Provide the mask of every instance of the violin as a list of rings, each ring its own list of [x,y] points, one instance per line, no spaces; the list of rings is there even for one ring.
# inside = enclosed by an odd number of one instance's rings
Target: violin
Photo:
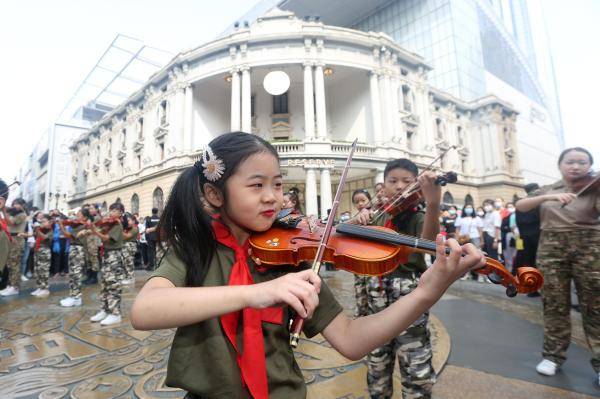
[[[366,276],[379,276],[388,274],[395,270],[399,264],[406,264],[411,253],[436,254],[436,242],[397,233],[391,229],[379,226],[364,226],[345,223],[333,227],[321,261],[335,264],[336,268]],[[320,225],[312,228],[308,227],[296,227],[292,228],[274,227],[265,232],[253,234],[248,241],[254,255],[265,267],[284,265],[299,265],[314,258],[324,232],[324,226]],[[520,267],[515,277],[498,261],[486,256],[486,265],[474,272],[485,275],[494,283],[506,286],[506,296],[513,297],[520,293],[538,292],[543,283],[543,278],[537,269],[530,267]]]
[[[122,223],[122,221],[121,217],[117,217],[107,216],[97,221],[93,222],[93,225],[102,229],[103,233],[107,233],[111,228],[118,224]]]
[[[83,225],[87,225],[89,222],[85,220],[77,220],[70,219],[62,221],[62,225],[65,226],[69,226],[73,228],[75,228],[79,227]]]

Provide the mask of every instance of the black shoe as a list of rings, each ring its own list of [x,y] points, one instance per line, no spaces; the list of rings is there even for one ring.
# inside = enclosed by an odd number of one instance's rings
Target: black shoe
[[[95,272],[91,271],[89,275],[88,279],[83,282],[84,285],[93,285],[98,283],[97,274],[97,272]]]
[[[540,293],[536,291],[537,292],[532,292],[527,294],[527,297],[540,297],[541,295]]]

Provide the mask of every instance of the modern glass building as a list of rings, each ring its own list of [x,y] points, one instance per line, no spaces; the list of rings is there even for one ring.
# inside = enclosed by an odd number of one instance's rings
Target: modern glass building
[[[555,163],[564,142],[553,68],[543,21],[542,4],[539,0],[394,0],[390,1],[336,0],[325,2],[317,0],[263,0],[239,19],[238,24],[251,21],[274,6],[294,12],[299,18],[320,19],[323,23],[368,31],[385,32],[401,46],[424,57],[433,68],[428,75],[430,84],[466,101],[471,101],[492,93],[513,104],[520,113],[517,126],[522,173],[526,181],[547,183],[557,178]]]

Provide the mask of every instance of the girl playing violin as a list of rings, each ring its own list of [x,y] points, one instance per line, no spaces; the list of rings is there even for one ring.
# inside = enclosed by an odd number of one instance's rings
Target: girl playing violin
[[[283,195],[283,209],[293,209],[291,215],[301,215],[303,214],[298,194],[294,192],[290,191]]]
[[[59,226],[61,231],[66,238],[70,240],[69,263],[70,271],[69,275],[70,279],[69,284],[70,289],[69,296],[60,301],[60,305],[64,307],[82,306],[82,293],[81,288],[82,284],[83,272],[85,264],[85,252],[84,245],[86,244],[88,231],[86,227],[86,223],[90,216],[87,208],[83,208],[77,212],[77,218],[73,224],[72,228],[68,231],[61,220],[59,220]]]
[[[131,319],[134,328],[146,330],[178,327],[169,356],[166,385],[188,390],[187,397],[276,398],[305,398],[306,390],[304,380],[289,343],[288,321],[291,309],[307,320],[303,330],[309,338],[321,332],[334,348],[349,359],[360,359],[370,351],[395,337],[438,300],[451,283],[471,268],[483,265],[483,256],[473,245],[461,247],[453,239],[445,243],[438,237],[436,262],[422,277],[418,288],[381,312],[353,320],[348,319],[328,288],[311,269],[295,273],[258,266],[248,252],[246,243],[252,233],[270,229],[283,202],[282,179],[277,152],[269,143],[255,135],[237,132],[222,135],[211,141],[198,162],[181,173],[174,185],[161,218],[159,234],[169,248],[158,268],[139,293],[132,308]],[[212,216],[206,214],[201,200],[202,195],[218,213]],[[445,246],[451,248],[450,256],[445,255]]]
[[[125,213],[126,226],[124,229],[124,239],[125,241],[123,250],[124,274],[122,284],[126,285],[135,283],[134,266],[134,260],[137,249],[137,242],[139,233],[138,222],[136,217],[130,213]]]
[[[548,185],[530,193],[528,198],[519,200],[516,204],[516,209],[521,212],[526,212],[538,207],[541,226],[541,233],[537,256],[538,267],[544,276],[544,288],[542,292],[544,325],[543,359],[536,367],[538,373],[549,376],[554,375],[565,361],[571,333],[570,319],[571,297],[570,292],[572,279],[574,281],[580,306],[584,330],[592,353],[591,363],[596,375],[595,380],[600,386],[600,200],[600,187],[594,186],[586,193],[576,195],[591,179],[590,174],[593,157],[585,148],[576,147],[564,150],[559,157],[558,164],[562,179],[554,184]]]
[[[428,311],[424,311],[418,317],[402,334],[391,338],[367,355],[368,370],[367,379],[370,396],[375,398],[391,398],[393,394],[393,374],[395,359],[397,352],[401,376],[403,396],[430,398],[435,376],[431,361],[432,351],[428,321]],[[439,230],[438,216],[441,197],[440,186],[433,184],[437,176],[432,172],[424,172],[418,179],[427,206],[425,213],[415,205],[393,217],[386,214],[374,221],[371,221],[372,212],[364,208],[351,223],[383,225],[401,233],[430,240],[434,239]],[[410,256],[407,264],[399,265],[395,271],[385,276],[367,278],[368,314],[379,314],[411,294],[419,286],[419,278],[427,268],[422,254],[415,253]],[[414,183],[418,175],[418,167],[409,159],[397,159],[388,162],[384,171],[383,196],[390,199]]]
[[[104,245],[104,255],[101,267],[101,293],[102,307],[100,311],[89,319],[93,322],[100,322],[101,325],[113,325],[121,322],[121,302],[122,288],[121,283],[123,272],[122,248],[124,243],[123,228],[121,221],[122,214],[124,213],[124,206],[120,203],[112,203],[109,208],[109,213],[108,217],[91,225],[92,234],[100,238]],[[96,223],[103,225],[103,230],[98,230]]]
[[[51,260],[51,249],[53,241],[53,231],[49,216],[45,214],[41,214],[39,218],[39,225],[35,230],[35,236],[36,240],[34,257],[35,263],[34,273],[36,277],[37,289],[30,294],[33,296],[40,297],[48,297],[50,293],[49,288],[49,279]]]

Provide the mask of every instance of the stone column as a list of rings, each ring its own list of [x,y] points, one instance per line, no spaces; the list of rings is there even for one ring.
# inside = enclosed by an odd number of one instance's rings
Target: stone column
[[[240,120],[240,80],[239,71],[235,68],[231,73],[231,131],[238,131],[241,129]]]
[[[399,86],[398,79],[394,77],[391,81],[391,86],[390,90],[392,111],[393,131],[395,137],[401,137],[404,143],[404,136],[402,130],[402,126],[400,118],[400,114],[399,95]]]
[[[390,127],[388,124],[389,120],[387,116],[388,111],[387,102],[387,88],[385,82],[385,73],[380,73],[378,81],[379,85],[380,105],[381,103],[380,111],[381,111],[380,115],[382,123],[382,141],[385,141],[389,136]]]
[[[251,79],[250,70],[247,66],[242,69],[242,86],[241,113],[242,117],[241,126],[241,130],[248,133],[252,133],[251,106]]]
[[[185,88],[184,111],[184,119],[183,142],[183,152],[190,152],[194,145],[193,128],[194,113],[193,110],[193,85],[189,85]]]
[[[384,170],[380,170],[378,169],[376,174],[375,183],[375,184],[379,183],[383,183],[384,181]]]
[[[371,105],[373,124],[373,137],[375,144],[379,144],[383,141],[382,132],[381,108],[380,103],[380,97],[378,81],[378,74],[374,71],[369,72],[370,88],[370,93]]]
[[[316,169],[308,167],[306,169],[305,193],[306,211],[306,215],[309,216],[313,215],[317,216],[318,212],[316,174]]]
[[[327,138],[327,131],[326,108],[326,102],[324,82],[324,72],[323,74],[324,64],[317,64],[315,70],[315,82],[316,104],[316,111],[317,133],[319,138],[323,139]]]
[[[330,170],[325,168],[321,170],[320,177],[320,181],[321,219],[325,219],[327,216],[327,210],[332,208],[332,200],[331,179]]]
[[[394,121],[395,111],[393,105],[392,96],[391,81],[391,77],[389,73],[385,73],[384,79],[385,93],[384,91],[385,98],[385,102],[386,114],[387,122],[386,120],[387,130],[384,136],[384,141],[389,142],[395,133],[394,128]]]
[[[313,86],[313,77],[312,64],[308,63],[304,63],[304,109],[305,131],[305,138],[309,140],[315,138],[315,128]]]

